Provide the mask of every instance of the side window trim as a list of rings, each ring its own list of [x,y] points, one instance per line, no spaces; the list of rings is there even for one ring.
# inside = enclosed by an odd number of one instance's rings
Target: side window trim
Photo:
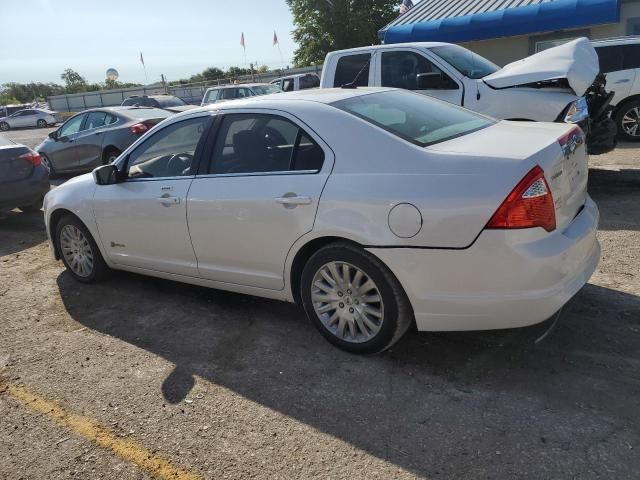
[[[210,111],[205,114],[200,114],[183,118],[179,121],[169,124],[158,130],[138,144],[134,144],[134,148],[124,156],[124,161],[117,167],[120,173],[123,177],[125,182],[137,182],[162,181],[180,179],[193,179],[198,172],[207,140],[211,133],[212,125],[216,119],[216,115],[212,115]],[[198,118],[206,118],[208,119],[204,126],[205,132],[201,137],[196,147],[189,173],[188,175],[159,177],[143,178],[127,178],[130,156],[134,152],[148,141],[161,132],[177,124]]]
[[[319,174],[328,169],[329,171],[333,168],[334,156],[333,152],[315,131],[296,116],[292,114],[278,110],[256,109],[229,109],[216,114],[215,122],[209,130],[205,148],[203,150],[198,169],[196,174],[197,178],[236,177],[259,176],[288,175],[300,175]],[[213,156],[221,129],[221,125],[225,116],[235,114],[250,114],[279,116],[293,123],[298,129],[294,147],[292,150],[292,158],[289,162],[295,161],[295,153],[301,138],[305,133],[322,150],[324,159],[322,166],[319,170],[298,170],[240,173],[222,173],[216,174],[208,173],[213,163]],[[208,157],[208,161],[203,159]]]

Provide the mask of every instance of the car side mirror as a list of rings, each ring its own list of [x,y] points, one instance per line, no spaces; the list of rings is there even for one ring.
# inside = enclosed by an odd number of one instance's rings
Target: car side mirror
[[[416,75],[417,89],[420,90],[454,90],[460,87],[448,77],[439,72],[433,72],[431,73],[421,73]]]
[[[59,140],[58,139],[58,133],[57,131],[53,131],[48,134],[48,136],[49,138],[55,141]]]
[[[94,178],[94,182],[98,185],[112,185],[118,183],[118,170],[116,165],[112,164],[106,164],[98,167],[94,169],[92,173]]]

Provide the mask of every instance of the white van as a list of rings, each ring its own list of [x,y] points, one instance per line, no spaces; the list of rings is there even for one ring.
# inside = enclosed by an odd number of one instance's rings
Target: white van
[[[599,75],[598,57],[589,40],[582,38],[539,53],[501,68],[484,58],[458,45],[438,42],[425,42],[382,45],[330,52],[325,59],[321,80],[321,88],[371,86],[382,86],[408,89],[444,100],[499,119],[577,123],[587,132],[590,153],[604,153],[615,147],[615,124],[608,117],[607,108],[612,96],[604,90],[604,77]],[[598,116],[590,118],[590,112]]]

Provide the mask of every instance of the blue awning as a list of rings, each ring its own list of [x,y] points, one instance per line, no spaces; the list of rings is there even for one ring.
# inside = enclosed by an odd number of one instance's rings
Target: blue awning
[[[616,23],[620,21],[620,0],[556,0],[551,2],[468,15],[393,26],[379,32],[380,38],[387,44],[421,41],[459,42],[489,39],[576,28],[607,23]]]

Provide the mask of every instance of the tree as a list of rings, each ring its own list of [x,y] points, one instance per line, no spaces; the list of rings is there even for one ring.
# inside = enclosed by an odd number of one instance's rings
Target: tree
[[[258,74],[263,74],[269,72],[270,68],[266,65],[262,65],[258,67],[257,68],[256,70]]]
[[[396,0],[287,0],[293,16],[294,25],[293,38],[298,45],[294,55],[294,62],[297,67],[323,63],[326,53],[335,50],[371,45],[378,43],[377,31],[398,16],[397,8],[400,2]]]
[[[88,84],[85,78],[83,77],[77,72],[70,68],[68,68],[59,76],[65,83],[66,93],[76,93],[86,91],[88,90]]]

